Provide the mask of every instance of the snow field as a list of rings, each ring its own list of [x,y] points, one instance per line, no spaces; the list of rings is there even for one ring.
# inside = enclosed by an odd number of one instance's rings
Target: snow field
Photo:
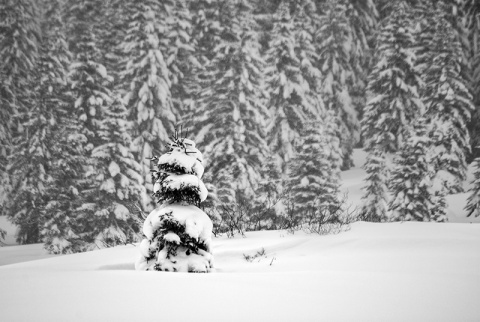
[[[293,235],[282,231],[254,232],[231,239],[223,237],[213,239],[213,252],[217,269],[215,274],[193,274],[134,271],[134,262],[138,254],[138,246],[131,245],[91,252],[17,264],[0,267],[0,284],[4,291],[0,295],[0,307],[4,321],[110,321],[157,320],[190,321],[479,321],[480,314],[480,224],[400,223],[376,224],[359,222],[352,225],[351,230],[337,235],[309,235],[299,232]],[[256,255],[263,248],[266,254],[254,258],[251,262],[245,260],[244,255]]]

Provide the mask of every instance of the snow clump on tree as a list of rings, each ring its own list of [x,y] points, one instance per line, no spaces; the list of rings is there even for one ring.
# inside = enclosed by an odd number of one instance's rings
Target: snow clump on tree
[[[213,258],[211,251],[212,220],[199,207],[200,203],[206,199],[208,192],[201,178],[204,171],[202,154],[195,146],[194,142],[185,138],[179,138],[177,132],[168,146],[170,151],[158,158],[151,159],[157,161],[157,168],[152,175],[152,182],[154,182],[154,195],[161,206],[152,211],[146,219],[143,228],[143,232],[146,238],[141,242],[140,247],[141,256],[136,263],[136,270],[146,270],[207,273],[213,269]]]

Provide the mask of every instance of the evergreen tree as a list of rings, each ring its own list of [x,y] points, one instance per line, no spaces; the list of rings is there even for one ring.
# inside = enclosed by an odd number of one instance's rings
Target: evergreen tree
[[[81,133],[82,125],[78,120],[70,117],[74,112],[69,104],[57,110],[60,116],[59,125],[60,129],[55,132],[55,147],[51,167],[52,179],[46,187],[46,194],[50,197],[43,211],[44,223],[41,234],[45,249],[54,254],[63,254],[80,252],[85,249],[85,238],[91,229],[87,224],[88,222],[79,210],[85,200],[82,193],[87,187],[84,177],[85,172],[84,165],[88,162],[84,148],[88,139]]]
[[[431,182],[434,172],[429,155],[428,150],[431,143],[425,128],[425,120],[419,119],[416,124],[415,128],[404,144],[394,160],[395,166],[392,172],[390,186],[393,196],[392,200],[389,204],[389,210],[392,212],[394,220],[408,221],[412,220],[421,221],[429,221],[433,220],[434,215],[442,221],[446,218],[438,217],[439,209],[436,209],[434,214],[432,211],[437,200],[431,190]]]
[[[442,186],[442,188],[434,192],[433,202],[432,200],[433,205],[431,210],[431,220],[433,221],[440,222],[444,222],[448,221],[447,212],[448,205],[446,199],[447,191],[448,191],[445,186]]]
[[[386,186],[389,171],[386,167],[386,154],[395,152],[403,145],[410,123],[425,110],[419,94],[422,83],[415,65],[415,48],[414,29],[412,24],[413,14],[410,6],[405,1],[397,1],[389,17],[382,21],[377,41],[377,47],[375,51],[375,65],[370,75],[367,88],[369,98],[365,107],[362,122],[362,134],[365,140],[365,148],[369,154],[365,166],[367,173],[364,201],[361,212],[362,216],[365,220],[382,221],[387,218],[386,199]]]
[[[316,22],[319,18],[315,4],[310,0],[299,0],[295,2],[295,9],[293,17],[295,37],[297,41],[296,44],[295,52],[300,62],[300,70],[305,81],[305,86],[307,86],[303,100],[303,109],[312,117],[318,117],[326,112],[321,93],[322,81],[322,74],[317,66],[319,58],[314,38],[316,29]]]
[[[52,179],[51,174],[51,158],[55,144],[54,134],[58,127],[58,116],[56,109],[61,102],[58,98],[65,85],[65,65],[69,61],[68,53],[65,49],[64,39],[58,33],[59,10],[51,7],[57,7],[58,3],[46,3],[46,12],[41,20],[42,41],[39,45],[36,72],[29,75],[31,79],[27,86],[33,87],[31,92],[36,94],[26,98],[30,106],[26,106],[18,111],[17,118],[23,134],[14,138],[15,149],[11,152],[8,170],[11,177],[12,187],[5,204],[5,208],[11,221],[18,226],[17,237],[17,243],[35,243],[40,241],[40,230],[43,224],[43,208],[49,198],[46,187]]]
[[[366,141],[365,146],[367,150],[378,149],[387,153],[396,152],[403,142],[407,127],[413,120],[419,110],[423,110],[423,105],[419,95],[419,90],[422,83],[415,65],[415,56],[414,49],[415,43],[411,8],[403,1],[398,1],[390,17],[381,23],[375,54],[376,63],[370,76],[368,85],[369,99],[365,108],[362,123],[362,133]]]
[[[68,70],[71,60],[71,55],[66,41],[65,26],[62,16],[64,7],[60,0],[49,0],[44,2],[44,11],[42,23],[42,40],[38,67],[39,71],[36,83],[37,103],[32,124],[38,126],[36,133],[40,143],[31,142],[38,145],[37,151],[36,162],[40,162],[45,172],[37,181],[43,184],[42,194],[36,193],[37,203],[41,208],[37,206],[36,213],[39,217],[34,217],[37,221],[40,236],[47,250],[52,253],[67,253],[72,244],[66,240],[66,236],[72,237],[75,231],[82,229],[76,223],[76,215],[75,208],[80,205],[79,191],[82,184],[83,168],[86,162],[83,149],[86,142],[85,136],[80,133],[80,124],[74,116],[73,99],[71,93],[68,88],[69,84],[67,78]],[[31,160],[27,160],[30,169],[36,163]],[[32,187],[29,193],[40,191]],[[35,174],[35,170],[30,173]]]
[[[66,6],[67,10],[68,24],[70,28],[70,48],[74,56],[70,71],[69,77],[72,83],[72,91],[75,98],[74,106],[77,110],[76,116],[85,123],[82,130],[88,140],[87,151],[90,151],[99,144],[97,135],[104,112],[108,105],[112,103],[111,83],[114,79],[107,74],[107,70],[100,62],[101,53],[98,46],[98,41],[95,32],[98,23],[98,19],[95,15],[97,8],[97,3],[93,0],[77,1],[69,0]]]
[[[217,187],[219,200],[235,203],[237,192],[249,198],[253,197],[256,186],[260,177],[259,170],[268,149],[264,138],[265,134],[263,128],[268,112],[263,102],[264,96],[262,89],[264,63],[260,56],[255,32],[252,30],[254,22],[251,18],[251,8],[246,1],[239,1],[235,5],[226,2],[222,8],[221,16],[222,30],[220,43],[215,50],[216,54],[206,68],[210,78],[210,86],[201,93],[199,104],[201,108],[195,116],[197,140],[211,157],[210,171],[214,179],[213,184]]]
[[[436,171],[445,170],[454,177],[454,182],[450,187],[450,192],[458,192],[463,190],[462,183],[465,179],[467,166],[466,157],[470,150],[469,136],[467,127],[473,107],[471,95],[467,87],[467,83],[461,75],[460,51],[461,47],[454,34],[452,28],[446,19],[440,13],[435,16],[435,22],[430,19],[431,23],[435,26],[435,32],[429,44],[430,51],[426,53],[425,82],[424,100],[427,108],[427,114],[432,126],[430,135],[433,139],[434,149],[434,162],[436,166]]]
[[[172,110],[171,83],[169,72],[165,58],[167,39],[165,33],[167,23],[158,16],[162,13],[169,12],[160,2],[152,0],[140,2],[129,2],[125,7],[125,13],[129,27],[124,41],[120,45],[125,54],[126,59],[123,63],[122,82],[128,85],[125,99],[127,106],[129,120],[133,121],[133,144],[135,157],[142,165],[141,174],[146,183],[147,193],[142,196],[142,209],[149,209],[153,207],[150,195],[154,188],[149,176],[150,170],[150,158],[154,155],[159,153],[162,143],[168,140],[168,131],[173,131],[173,125],[176,121],[176,117]]]
[[[352,64],[355,58],[355,54],[353,51],[353,32],[347,14],[348,4],[346,0],[327,0],[321,7],[323,14],[320,21],[319,29],[316,35],[317,49],[319,57],[319,64],[322,75],[322,95],[327,109],[335,111],[339,118],[337,122],[341,133],[340,137],[344,160],[342,168],[347,169],[354,164],[351,158],[353,147],[359,138],[359,130],[360,128],[356,109],[353,103],[351,93],[353,84],[357,83]]]
[[[465,209],[467,212],[467,217],[471,216],[473,213],[476,217],[480,216],[480,158],[476,158],[478,159],[475,159],[475,178],[473,182],[473,185],[470,191],[470,195],[467,201],[467,205],[466,205]]]
[[[266,156],[266,158],[260,170],[260,179],[255,193],[256,197],[254,201],[255,213],[253,221],[257,223],[258,230],[263,229],[280,229],[284,228],[284,223],[283,202],[288,190],[287,180],[283,178],[281,168],[278,163],[278,160],[272,155]]]
[[[108,1],[99,1],[98,5],[98,9],[95,14],[96,26],[94,31],[98,44],[97,46],[100,54],[98,61],[101,64],[105,67],[108,73],[113,79],[114,96],[116,97],[118,91],[124,89],[121,83],[120,74],[122,61],[124,52],[121,49],[119,45],[125,37],[126,31],[128,27],[126,22],[127,18],[124,11],[125,0],[110,0]]]
[[[174,110],[180,120],[189,110],[193,103],[195,91],[193,83],[195,80],[195,75],[194,71],[201,67],[195,55],[196,48],[195,40],[192,36],[193,31],[192,22],[192,16],[185,0],[180,0],[175,2],[167,24],[169,43],[166,60],[170,72],[172,85],[171,86],[171,93]]]
[[[295,224],[304,223],[311,225],[318,223],[323,223],[326,219],[325,217],[336,216],[340,203],[338,199],[339,185],[339,169],[335,167],[335,163],[331,159],[332,151],[327,144],[328,140],[326,133],[321,131],[322,125],[318,122],[309,122],[305,127],[300,145],[297,149],[296,156],[292,159],[291,164],[290,184],[291,188],[290,192],[292,200],[295,205],[295,217],[293,221]]]
[[[140,256],[135,265],[137,270],[146,270],[206,273],[211,271],[213,267],[213,257],[211,253],[211,245],[212,223],[210,219],[199,207],[201,202],[206,200],[208,193],[205,186],[201,180],[204,171],[202,154],[196,149],[193,141],[178,137],[177,132],[168,147],[169,151],[157,159],[157,169],[153,174],[155,185],[155,195],[161,206],[151,212],[146,219],[142,229],[146,237],[140,244]]]
[[[366,104],[366,88],[368,80],[368,76],[371,69],[372,59],[376,29],[379,18],[379,14],[374,0],[350,0],[346,13],[351,27],[352,37],[351,36],[352,43],[351,54],[352,60],[351,64],[355,80],[349,87],[349,92],[358,115],[358,119],[361,120],[363,113],[363,109]],[[358,126],[356,141],[359,140],[358,136],[360,128]]]
[[[35,2],[30,0],[5,0],[0,3],[0,206],[4,215],[7,208],[3,206],[9,192],[11,183],[7,170],[8,159],[12,152],[12,138],[22,135],[22,120],[17,113],[26,113],[33,95],[31,77],[35,70],[35,65],[38,54],[38,42],[40,34],[38,22],[38,10]]]
[[[281,1],[273,17],[273,28],[269,48],[265,54],[267,66],[266,71],[266,91],[270,96],[268,104],[272,117],[269,125],[268,143],[274,154],[278,156],[283,164],[282,169],[286,174],[286,164],[294,155],[294,145],[299,136],[303,124],[309,117],[309,102],[305,97],[309,89],[308,83],[303,76],[301,68],[301,62],[294,51],[298,46],[296,37],[295,25],[290,13],[290,1]]]
[[[120,244],[125,244],[137,241],[140,229],[140,219],[132,211],[139,206],[142,193],[144,194],[143,179],[140,174],[142,165],[135,161],[129,149],[131,142],[129,131],[129,122],[125,121],[128,112],[120,101],[116,101],[105,111],[99,134],[101,143],[93,149],[91,156],[95,159],[96,168],[87,173],[87,178],[89,186],[94,188],[83,191],[86,199],[82,206],[77,209],[83,216],[87,222],[84,224],[88,226],[83,238],[84,244],[81,250],[88,250],[114,246]]]
[[[471,74],[471,92],[473,95],[473,99],[475,110],[472,116],[469,126],[469,131],[471,139],[472,156],[471,160],[480,156],[480,75],[480,2],[473,0],[465,1],[466,23],[465,23],[468,29],[468,42],[470,45],[469,58]]]
[[[386,157],[385,153],[377,149],[368,153],[366,162],[364,167],[367,175],[365,180],[366,184],[363,188],[365,194],[362,196],[363,202],[359,217],[362,220],[372,222],[380,222],[388,220],[388,194],[387,179],[389,175],[388,169],[386,165]]]
[[[221,4],[227,2],[218,0],[199,0],[197,1],[189,1],[189,7],[191,15],[192,26],[191,33],[191,45],[195,48],[192,73],[190,77],[187,77],[186,82],[188,84],[189,96],[191,98],[186,101],[184,107],[188,112],[187,117],[200,109],[197,103],[200,98],[201,93],[209,88],[211,79],[209,71],[204,68],[209,66],[215,54],[215,48],[220,44],[220,34],[222,29],[220,21],[220,12]],[[187,123],[187,126],[193,126],[193,124]]]

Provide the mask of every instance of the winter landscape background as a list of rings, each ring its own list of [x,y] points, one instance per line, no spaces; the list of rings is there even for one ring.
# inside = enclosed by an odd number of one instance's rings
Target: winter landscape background
[[[465,193],[449,197],[448,224],[404,222],[392,223],[354,223],[344,233],[329,235],[308,234],[304,232],[270,231],[246,233],[246,238],[238,235],[234,238],[221,237],[212,239],[216,271],[212,274],[201,274],[142,272],[134,271],[134,263],[139,255],[138,246],[128,245],[79,254],[62,256],[48,254],[41,244],[0,247],[0,266],[0,282],[3,290],[0,294],[0,305],[4,321],[103,321],[115,319],[121,321],[170,319],[180,321],[200,320],[231,321],[259,320],[264,321],[407,321],[478,321],[480,317],[480,251],[480,217],[470,219],[462,209],[467,197]],[[348,191],[351,201],[360,201],[365,171],[357,167],[342,173],[342,191]],[[356,150],[353,159],[355,163],[365,161],[365,153]]]
[[[480,278],[480,151],[479,147],[480,85],[480,3],[475,0],[197,0],[102,1],[98,0],[0,0],[0,245],[1,312],[9,320],[121,320],[165,318],[175,320],[226,320],[306,320],[425,321],[479,320]],[[158,173],[151,171],[176,137],[192,139],[203,156],[202,175],[209,194],[200,207],[213,222],[214,274],[192,275],[133,271],[146,216],[165,200],[157,193]]]

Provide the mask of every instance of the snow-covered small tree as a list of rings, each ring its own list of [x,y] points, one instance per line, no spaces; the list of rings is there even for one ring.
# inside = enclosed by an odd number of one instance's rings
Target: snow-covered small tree
[[[467,212],[467,217],[471,216],[473,213],[476,217],[480,216],[480,157],[475,159],[475,177],[473,181],[473,185],[470,191],[470,195],[467,202],[467,207],[466,205],[465,209]]]
[[[394,160],[395,165],[391,176],[390,187],[393,197],[389,205],[389,210],[392,211],[392,219],[403,221],[430,221],[434,220],[432,211],[436,205],[435,214],[435,219],[442,220],[446,220],[438,214],[442,212],[438,208],[439,204],[434,205],[437,200],[432,191],[432,181],[434,170],[430,158],[428,150],[431,144],[426,132],[425,119],[419,118],[414,128]]]
[[[168,147],[169,151],[157,159],[157,170],[153,175],[155,197],[161,206],[151,212],[146,219],[142,229],[146,238],[140,244],[140,256],[135,265],[137,270],[151,270],[162,271],[207,273],[213,269],[213,257],[211,253],[211,245],[212,223],[210,219],[199,207],[201,202],[207,198],[208,191],[201,180],[204,170],[202,153],[195,147],[194,142],[185,138],[179,138],[177,132]]]

